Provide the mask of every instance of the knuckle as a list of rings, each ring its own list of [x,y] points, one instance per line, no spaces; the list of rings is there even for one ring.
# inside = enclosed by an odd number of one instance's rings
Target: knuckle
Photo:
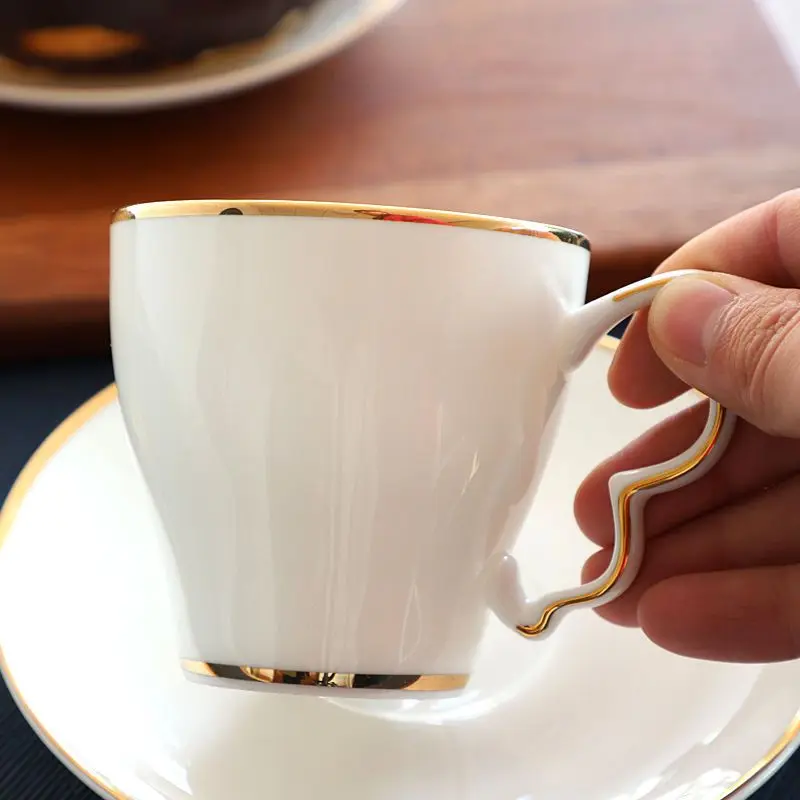
[[[793,214],[800,213],[800,188],[794,188],[783,192],[774,197],[773,201],[778,211]]]
[[[777,261],[783,268],[787,277],[796,282],[800,262],[798,258],[798,248],[800,248],[800,190],[796,189],[778,196],[775,201],[774,212],[774,221],[772,225],[773,244]]]
[[[800,373],[800,291],[777,290],[742,296],[730,306],[720,325],[721,333],[717,341],[716,355],[725,362],[721,365],[727,374],[739,384],[737,389],[747,407],[760,412],[767,412],[770,420],[780,427],[784,421],[780,417],[780,409],[787,399],[794,396],[791,385]]]

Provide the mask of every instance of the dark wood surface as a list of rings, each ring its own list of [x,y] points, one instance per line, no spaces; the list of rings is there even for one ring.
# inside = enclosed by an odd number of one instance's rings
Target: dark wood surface
[[[647,273],[681,242],[724,217],[800,183],[800,89],[752,0],[465,0],[409,0],[398,12],[346,51],[309,70],[239,96],[202,105],[135,115],[73,116],[0,109],[0,357],[104,350],[107,346],[107,225],[112,208],[136,201],[214,196],[293,197],[431,206],[535,219],[581,228],[594,243],[591,295],[614,288]]]

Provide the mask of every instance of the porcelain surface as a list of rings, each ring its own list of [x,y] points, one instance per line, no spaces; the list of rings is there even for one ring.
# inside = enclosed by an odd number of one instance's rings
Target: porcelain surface
[[[317,0],[311,11],[301,17],[294,17],[263,41],[208,55],[189,64],[137,76],[81,78],[19,68],[0,59],[0,103],[43,109],[75,111],[119,111],[171,106],[212,99],[272,81],[312,65],[338,52],[365,34],[402,4],[405,0]]]
[[[749,797],[797,748],[800,725],[800,663],[732,666],[684,659],[658,650],[640,632],[612,627],[589,612],[568,617],[557,635],[533,646],[491,618],[481,643],[473,679],[461,696],[443,699],[357,700],[232,691],[188,682],[180,670],[163,561],[164,537],[129,444],[113,390],[107,390],[58,430],[36,455],[7,502],[0,523],[0,641],[3,672],[31,724],[60,758],[103,796],[131,800],[249,800],[328,797],[355,800],[701,800]],[[548,467],[515,552],[527,586],[545,593],[573,582],[591,548],[576,529],[571,513],[572,496],[582,476],[595,464],[667,414],[696,401],[688,395],[660,409],[637,413],[615,404],[605,384],[611,350],[600,347],[574,375]]]
[[[544,471],[559,424],[568,377],[604,332],[650,301],[660,286],[680,273],[654,277],[585,304],[589,249],[545,231],[509,232],[503,220],[487,231],[484,217],[404,209],[285,202],[188,201],[177,204],[142,204],[118,213],[111,230],[111,343],[120,406],[132,446],[169,541],[184,668],[206,680],[221,679],[310,692],[453,691],[468,679],[490,610],[527,639],[548,636],[566,615],[613,599],[635,578],[643,550],[641,512],[646,496],[701,477],[722,452],[732,425],[713,402],[706,429],[693,448],[668,462],[614,476],[609,487],[617,519],[616,553],[606,573],[585,587],[563,586],[543,597],[524,584],[512,553]]]
[[[530,505],[559,419],[564,378],[558,346],[569,310],[583,303],[589,257],[587,249],[559,241],[444,225],[301,215],[225,215],[142,218],[114,222],[111,229],[111,341],[120,404],[132,446],[169,541],[181,619],[181,659],[215,665],[321,673],[451,676],[468,674],[487,615],[482,570],[493,551],[511,546]]]

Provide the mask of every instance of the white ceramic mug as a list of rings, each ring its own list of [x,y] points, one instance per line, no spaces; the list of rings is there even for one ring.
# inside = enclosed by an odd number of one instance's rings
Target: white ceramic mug
[[[448,212],[308,202],[206,200],[140,204],[116,212],[111,231],[111,318],[114,367],[124,422],[174,557],[183,668],[189,676],[218,683],[319,692],[457,691],[466,684],[489,609],[523,637],[542,637],[571,609],[596,606],[616,598],[633,580],[642,560],[642,510],[647,497],[695,480],[714,464],[729,439],[734,417],[711,400],[707,425],[696,445],[670,462],[614,476],[609,485],[616,526],[615,552],[607,572],[590,584],[533,601],[525,598],[511,551],[547,461],[567,380],[604,332],[650,302],[660,286],[683,272],[653,277],[584,305],[590,254],[587,240],[576,231],[535,223]]]

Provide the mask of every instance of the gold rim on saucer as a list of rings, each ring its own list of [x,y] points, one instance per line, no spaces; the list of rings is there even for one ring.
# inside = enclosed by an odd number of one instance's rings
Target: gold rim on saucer
[[[590,250],[589,240],[584,234],[572,229],[536,222],[466,213],[408,207],[316,201],[264,200],[242,199],[238,200],[207,199],[199,200],[160,201],[130,205],[116,210],[112,215],[111,224],[132,220],[197,216],[293,216],[359,219],[428,224],[479,229],[560,241]]]
[[[63,421],[41,444],[23,468],[0,509],[0,550],[11,529],[26,496],[37,478],[52,457],[56,455],[71,437],[97,414],[117,399],[116,384],[111,384],[93,396]],[[70,754],[40,720],[25,700],[4,657],[0,645],[0,674],[4,679],[14,700],[31,726],[56,756],[90,786],[117,800],[137,800],[133,797],[123,793],[90,767],[83,764]],[[789,749],[800,737],[800,709],[791,722],[768,752],[734,784],[713,800],[734,800],[743,796],[759,782],[775,763],[787,755]],[[615,350],[618,342],[615,338],[607,336],[598,343],[598,347]]]

